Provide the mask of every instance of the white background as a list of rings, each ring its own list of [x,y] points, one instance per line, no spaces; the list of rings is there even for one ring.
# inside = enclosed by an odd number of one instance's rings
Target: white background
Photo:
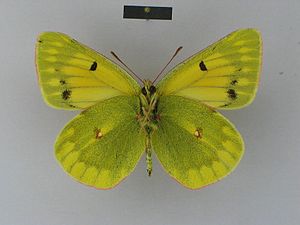
[[[122,19],[123,5],[131,3],[146,4],[150,2],[139,0],[134,1],[106,0],[84,1],[28,1],[1,0],[0,5],[0,82],[1,109],[0,113],[1,137],[0,173],[1,177],[0,196],[0,225],[41,225],[83,225],[106,224],[154,225],[165,224],[180,225],[185,224],[248,225],[284,224],[293,225],[300,224],[300,145],[299,136],[300,90],[300,2],[290,0],[212,1],[208,0],[182,1],[157,1],[156,5],[173,6],[173,21],[158,21],[126,20]],[[181,186],[166,174],[155,158],[153,176],[148,179],[145,169],[145,161],[141,160],[133,174],[113,190],[99,191],[75,182],[64,173],[54,159],[53,144],[56,136],[62,127],[77,113],[51,109],[43,102],[36,78],[34,62],[34,47],[36,36],[43,31],[60,31],[67,34],[110,57],[109,51],[114,49],[142,78],[152,78],[160,70],[177,47],[183,44],[184,48],[174,62],[173,65],[236,29],[254,27],[261,30],[264,43],[264,56],[260,87],[256,99],[253,104],[242,110],[223,112],[234,123],[243,135],[246,145],[245,155],[237,169],[228,177],[218,183],[197,191],[188,190]]]

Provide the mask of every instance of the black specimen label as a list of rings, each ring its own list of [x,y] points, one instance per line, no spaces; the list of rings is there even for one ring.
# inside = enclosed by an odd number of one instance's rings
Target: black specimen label
[[[144,6],[140,6],[124,5],[123,18],[134,19],[147,19],[166,20],[172,20],[172,7],[164,7]]]

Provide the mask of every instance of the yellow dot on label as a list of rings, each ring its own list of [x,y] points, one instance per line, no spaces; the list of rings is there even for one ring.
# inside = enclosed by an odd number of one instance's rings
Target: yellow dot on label
[[[144,10],[145,13],[150,13],[151,9],[150,7],[145,7]]]

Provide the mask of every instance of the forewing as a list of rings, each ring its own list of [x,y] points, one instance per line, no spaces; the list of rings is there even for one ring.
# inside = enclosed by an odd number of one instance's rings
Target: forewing
[[[220,180],[231,172],[238,164],[244,152],[244,147],[242,139],[240,135],[233,125],[219,113],[206,106],[195,101],[178,96],[163,96],[158,103],[158,114],[160,119],[158,123],[158,127],[153,136],[153,147],[156,154],[162,165],[169,174],[184,186],[193,189],[197,189]]]
[[[262,46],[260,34],[257,30],[251,29],[242,29],[234,32],[200,52],[189,58],[169,72],[163,80],[158,85],[158,90],[161,95],[173,95],[182,96],[200,101],[215,108],[230,109],[240,108],[249,104],[254,98],[256,93],[259,80],[259,73],[261,68]]]
[[[39,78],[39,82],[44,99],[49,105],[56,108],[73,110],[78,109],[84,109],[94,104],[99,101],[107,99],[115,96],[126,95],[137,95],[139,91],[139,86],[135,80],[131,78],[127,72],[104,56],[81,44],[70,37],[64,34],[56,32],[46,32],[39,35],[36,46],[36,61],[37,71]]]
[[[55,154],[58,161],[66,172],[71,176],[78,181],[96,188],[105,189],[112,188],[132,172],[144,151],[145,147],[145,136],[141,131],[136,116],[139,109],[139,101],[137,97],[119,96],[99,103],[83,112],[66,125],[57,138],[55,146]]]

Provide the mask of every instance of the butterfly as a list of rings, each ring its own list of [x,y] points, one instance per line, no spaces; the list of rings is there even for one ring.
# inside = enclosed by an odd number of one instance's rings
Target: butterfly
[[[166,172],[184,186],[191,189],[197,189],[220,180],[234,170],[239,163],[244,152],[244,145],[241,135],[233,125],[215,109],[227,110],[238,109],[246,106],[252,102],[257,90],[262,58],[262,43],[260,33],[254,29],[239,29],[175,66],[157,85],[148,80],[142,80],[142,87],[126,70],[102,55],[62,33],[54,32],[44,32],[39,35],[36,45],[36,63],[41,91],[45,102],[54,108],[68,110],[83,110],[62,129],[55,142],[55,157],[66,173],[81,183],[100,189],[110,189],[119,183],[133,171],[141,157],[145,153],[148,176],[152,171],[152,153],[155,153]]]

